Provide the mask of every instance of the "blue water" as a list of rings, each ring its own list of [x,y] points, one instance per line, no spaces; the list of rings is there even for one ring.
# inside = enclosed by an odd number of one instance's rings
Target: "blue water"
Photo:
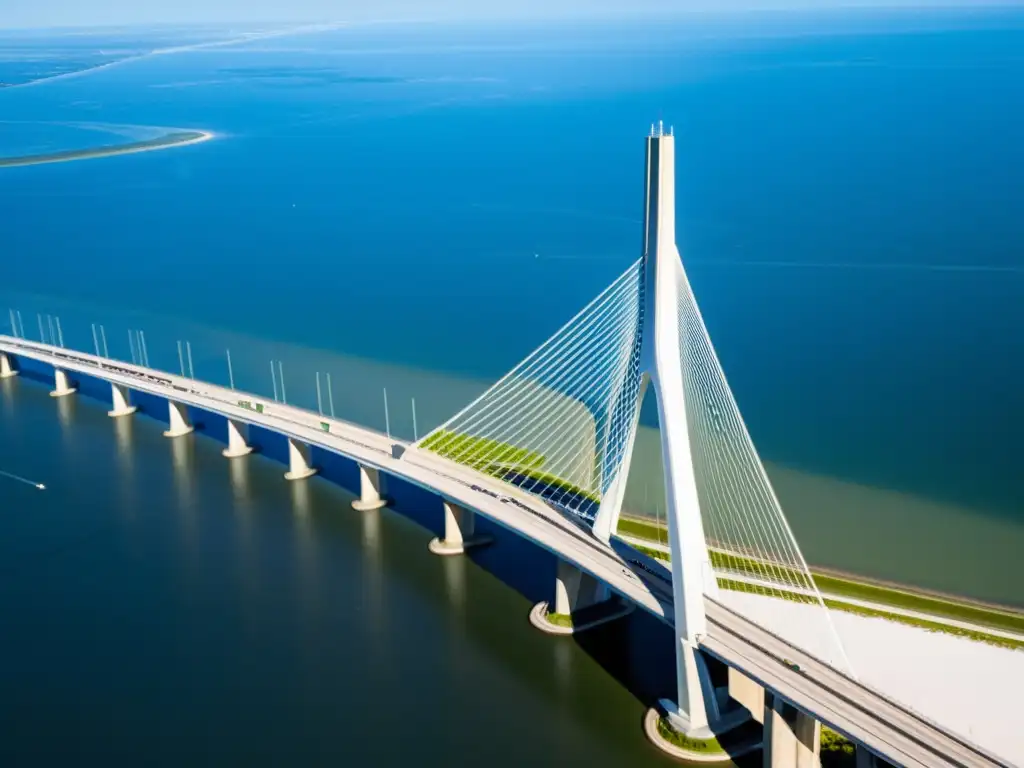
[[[761,454],[774,465],[948,505],[965,519],[932,524],[928,511],[904,517],[890,498],[883,517],[898,551],[873,553],[879,508],[816,498],[789,482],[779,492],[812,561],[996,599],[1023,602],[1024,567],[1011,557],[1024,543],[1024,493],[1020,477],[1024,363],[1024,13],[1011,11],[776,19],[760,25],[725,22],[504,28],[374,26],[147,57],[84,75],[0,91],[4,121],[211,129],[217,140],[181,149],[0,172],[1,306],[21,309],[28,334],[37,337],[35,312],[60,314],[68,343],[92,350],[91,322],[104,322],[114,353],[128,357],[126,328],[145,328],[153,362],[177,370],[176,339],[191,339],[198,375],[224,380],[223,349],[229,339],[243,385],[269,393],[268,360],[285,360],[292,399],[314,406],[313,374],[331,354],[342,414],[383,428],[381,387],[389,388],[395,432],[412,434],[409,399],[416,396],[420,430],[435,425],[537,346],[639,255],[644,134],[660,118],[676,128],[679,245],[716,348]]]

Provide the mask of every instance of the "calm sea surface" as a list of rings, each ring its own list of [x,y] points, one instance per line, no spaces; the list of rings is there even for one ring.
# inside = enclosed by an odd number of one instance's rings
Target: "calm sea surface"
[[[175,150],[0,171],[0,320],[18,308],[29,336],[39,338],[38,312],[59,316],[67,344],[92,351],[91,323],[103,324],[111,354],[129,359],[128,328],[145,330],[151,364],[178,371],[177,340],[190,341],[197,377],[226,383],[229,348],[238,387],[270,395],[270,359],[283,361],[289,402],[316,407],[315,373],[331,374],[335,414],[383,429],[386,387],[391,431],[410,438],[442,422],[537,346],[639,256],[644,134],[658,118],[676,128],[679,246],[727,376],[809,562],[1024,606],[1024,493],[1019,435],[1024,428],[1024,14],[1010,13],[717,23],[502,29],[372,26],[145,57],[83,75],[0,91],[0,157],[144,139],[163,129],[211,129],[215,141]],[[81,753],[182,764],[219,747],[229,760],[336,762],[375,734],[386,763],[471,749],[475,760],[511,767],[568,754],[592,766],[651,760],[638,721],[665,668],[648,654],[660,631],[638,618],[609,643],[556,644],[528,630],[528,599],[544,598],[554,564],[524,545],[505,541],[482,561],[438,562],[425,552],[431,520],[353,515],[344,494],[323,481],[287,486],[267,458],[226,464],[211,441],[167,443],[155,423],[111,424],[98,404],[50,401],[42,387],[20,380],[0,390],[0,469],[46,482],[46,493],[0,479],[0,605],[5,621],[0,687],[20,694],[4,700],[5,747],[23,762],[34,748],[56,761]],[[626,503],[637,514],[663,514],[655,422],[647,413]]]

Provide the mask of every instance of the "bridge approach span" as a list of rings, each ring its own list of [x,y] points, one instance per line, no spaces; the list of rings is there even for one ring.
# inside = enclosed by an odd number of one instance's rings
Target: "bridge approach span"
[[[0,335],[0,351],[218,414],[234,421],[262,427],[403,479],[481,515],[567,561],[609,586],[611,590],[669,624],[673,619],[671,583],[662,575],[645,569],[639,561],[628,561],[594,537],[583,525],[531,494],[517,492],[501,481],[435,455],[415,451],[405,452],[409,444],[367,428],[225,387],[72,350]],[[786,701],[892,763],[915,768],[1012,768],[1011,764],[937,723],[844,674],[714,600],[706,599],[708,634],[699,638],[700,649],[743,673]],[[239,402],[262,402],[263,413],[241,406]]]

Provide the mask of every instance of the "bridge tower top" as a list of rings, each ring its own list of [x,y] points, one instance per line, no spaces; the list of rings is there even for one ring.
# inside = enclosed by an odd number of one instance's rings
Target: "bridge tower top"
[[[659,138],[665,136],[664,124],[662,120],[659,120],[657,124],[652,123],[649,135],[649,138]],[[667,136],[673,136],[673,127],[670,126]]]
[[[646,163],[642,255],[644,280],[643,303],[643,369],[648,373],[653,367],[653,346],[656,335],[655,327],[661,324],[657,316],[657,307],[662,306],[671,311],[672,318],[664,320],[676,326],[676,285],[682,269],[676,244],[675,213],[675,147],[673,134],[665,134],[660,122],[646,141]]]

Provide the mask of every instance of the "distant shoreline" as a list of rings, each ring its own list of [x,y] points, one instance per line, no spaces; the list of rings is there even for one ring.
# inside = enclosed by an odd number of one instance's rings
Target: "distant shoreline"
[[[208,131],[178,131],[153,139],[110,146],[4,158],[0,156],[0,168],[16,167],[90,159],[166,149],[200,143],[214,138],[215,134]]]

